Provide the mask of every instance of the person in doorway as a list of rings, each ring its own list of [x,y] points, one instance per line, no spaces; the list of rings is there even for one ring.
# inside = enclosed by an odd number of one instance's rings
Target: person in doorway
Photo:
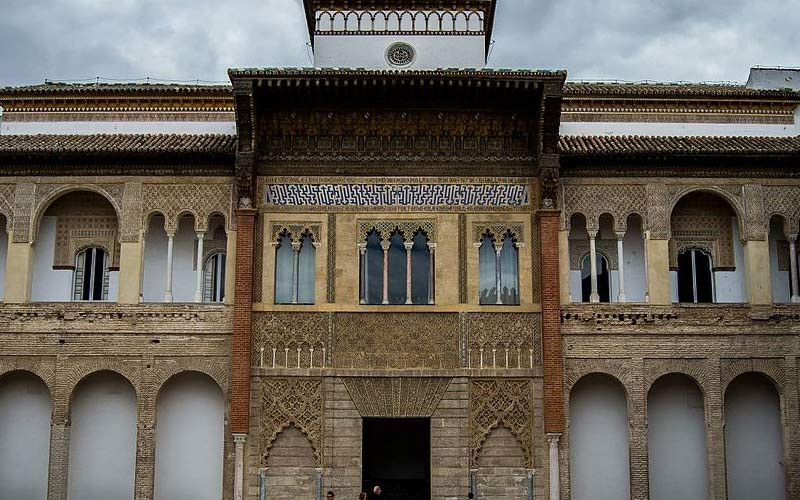
[[[326,500],[334,500],[335,498],[335,494],[334,492],[329,490],[326,495]]]
[[[359,500],[368,500],[368,496],[367,493],[362,491],[359,495]]]
[[[373,498],[376,499],[380,499],[382,491],[380,486],[376,485],[373,489]]]

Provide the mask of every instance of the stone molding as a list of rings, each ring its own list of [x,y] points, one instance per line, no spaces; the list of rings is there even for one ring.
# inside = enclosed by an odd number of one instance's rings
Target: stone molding
[[[431,417],[438,406],[451,381],[451,378],[437,377],[433,378],[389,377],[345,377],[341,379],[359,412],[362,417],[390,417],[395,418],[418,417]]]

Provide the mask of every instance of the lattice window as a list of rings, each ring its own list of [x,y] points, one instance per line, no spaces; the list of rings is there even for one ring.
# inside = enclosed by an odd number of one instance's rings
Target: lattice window
[[[225,290],[226,254],[221,252],[213,254],[207,258],[204,266],[203,277],[203,301],[208,303],[215,302],[223,302],[225,297]]]
[[[421,305],[434,303],[434,255],[435,243],[431,242],[429,236],[423,228],[419,227],[414,230],[403,231],[399,227],[387,233],[374,229],[367,233],[364,241],[358,244],[361,258],[360,299],[361,304],[412,304]]]
[[[73,277],[73,300],[78,301],[104,301],[108,299],[109,278],[108,259],[108,254],[104,249],[96,247],[90,247],[77,254],[75,262],[75,269]]]
[[[316,248],[315,235],[311,230],[306,229],[294,236],[287,228],[278,234],[274,243],[275,247],[275,304],[315,304],[316,266]]]
[[[520,301],[519,293],[518,250],[519,244],[514,233],[509,229],[499,237],[488,230],[483,233],[479,245],[479,304],[484,305],[519,305]]]

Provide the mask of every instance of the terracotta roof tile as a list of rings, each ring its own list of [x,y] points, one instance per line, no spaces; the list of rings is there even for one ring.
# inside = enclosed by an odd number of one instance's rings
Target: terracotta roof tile
[[[236,135],[212,134],[94,134],[92,135],[0,135],[0,154],[28,154],[37,155],[54,153],[59,154],[132,153],[141,154],[156,153],[179,154],[188,153],[235,154]]]
[[[793,155],[800,154],[800,136],[790,137],[713,137],[707,136],[691,137],[669,136],[561,136],[559,143],[562,154],[567,155],[634,155],[657,154],[691,155],[718,154],[730,155],[767,154]]]
[[[206,85],[184,84],[151,84],[129,83],[71,83],[50,82],[42,84],[26,86],[6,87],[0,87],[0,95],[9,94],[48,94],[59,93],[80,94],[97,93],[106,94],[129,93],[160,94],[197,94],[214,95],[222,93],[230,93],[233,88],[229,85]]]
[[[800,92],[793,91],[788,89],[764,90],[750,89],[743,85],[731,84],[681,83],[632,83],[588,82],[567,82],[564,87],[564,95],[568,97],[652,97],[656,98],[677,97],[784,97],[800,101]]]

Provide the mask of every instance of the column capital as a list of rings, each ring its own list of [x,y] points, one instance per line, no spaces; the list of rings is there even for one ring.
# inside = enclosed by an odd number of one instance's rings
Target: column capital
[[[798,233],[784,233],[784,235],[789,242],[791,243],[796,241],[798,237]]]
[[[615,233],[618,240],[623,240],[625,236],[626,233],[624,232],[617,232]]]
[[[203,239],[205,235],[205,231],[196,231],[196,236],[199,240]]]
[[[244,444],[248,438],[248,434],[238,433],[234,433],[232,434],[234,441],[235,444]]]
[[[387,240],[384,240],[380,242],[382,250],[384,251],[388,251],[391,245],[391,242]]]
[[[599,230],[590,230],[592,231],[587,231],[588,235],[588,238],[591,240],[595,240],[597,237],[599,233]]]
[[[558,446],[558,444],[562,435],[561,433],[547,433],[546,436],[548,442],[552,447],[553,445]]]
[[[413,248],[414,244],[414,242],[412,241],[405,241],[404,244],[404,248],[408,251],[409,251]]]

